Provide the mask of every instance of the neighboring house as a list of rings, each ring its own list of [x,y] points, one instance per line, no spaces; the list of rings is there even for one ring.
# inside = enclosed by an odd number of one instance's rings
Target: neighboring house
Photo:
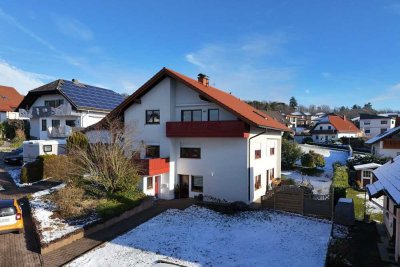
[[[371,138],[378,135],[383,133],[395,127],[396,120],[396,116],[386,116],[378,115],[364,114],[360,114],[360,130],[362,130],[367,138]]]
[[[339,116],[334,114],[330,114],[323,117],[317,122],[310,132],[315,143],[319,143],[339,140],[342,137],[346,137],[353,138],[362,136],[361,132],[351,121],[347,120],[345,116]]]
[[[0,123],[5,121],[8,119],[19,119],[19,113],[15,111],[19,104],[20,104],[24,97],[18,93],[18,92],[15,88],[6,86],[1,86],[0,84]]]
[[[296,111],[286,115],[286,119],[291,123],[291,128],[293,128],[295,129],[299,127],[302,128],[306,128],[310,126],[311,124],[311,114],[307,112],[303,113],[305,112]]]
[[[356,172],[356,181],[358,181],[361,188],[365,188],[367,184],[370,184],[376,181],[372,174],[375,169],[381,166],[380,164],[374,163],[366,163],[368,164],[355,165],[354,168]]]
[[[400,209],[399,211],[400,203],[400,157],[397,157],[373,171],[373,173],[377,181],[372,184],[367,185],[367,191],[370,198],[380,198],[383,194],[384,198],[383,207],[375,202],[375,204],[383,209],[383,220],[389,237],[394,241],[395,249],[395,260],[398,261],[400,249]]]
[[[277,121],[283,124],[288,127],[292,126],[291,125],[291,123],[286,119],[285,115],[278,111],[267,110],[269,111],[264,111],[265,113]]]
[[[136,142],[135,148],[140,151],[140,160],[144,168],[141,185],[145,193],[165,199],[174,198],[174,190],[178,184],[180,191],[179,196],[184,198],[202,195],[206,198],[251,203],[264,195],[271,180],[281,176],[281,143],[283,131],[290,131],[287,127],[264,113],[259,111],[232,95],[210,86],[207,76],[201,75],[195,80],[169,69],[164,68],[154,76],[107,116],[107,119],[120,118],[124,123],[125,129],[135,129],[133,133],[128,132]],[[91,139],[97,132],[89,130],[87,134]]]
[[[60,79],[32,90],[28,93],[18,107],[20,115],[21,116],[30,118],[30,135],[31,139],[39,139],[44,140],[58,138],[65,138],[70,135],[74,127],[79,128],[84,128],[96,123],[106,116],[109,112],[117,106],[124,100],[123,96],[111,90],[84,84],[76,80],[70,81]]]
[[[368,140],[366,143],[371,145],[371,153],[378,156],[383,157],[391,157],[393,158],[399,155],[400,155],[400,126],[393,128]]]

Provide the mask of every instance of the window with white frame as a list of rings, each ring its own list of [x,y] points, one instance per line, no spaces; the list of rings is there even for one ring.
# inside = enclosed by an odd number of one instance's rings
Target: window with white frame
[[[147,177],[147,189],[149,190],[153,188],[153,177]]]
[[[203,192],[203,176],[196,176],[194,175],[190,177],[192,178],[191,185],[191,191],[194,192]]]
[[[259,176],[258,174],[255,178],[255,188],[256,190],[261,188],[261,173]]]
[[[363,177],[366,178],[370,178],[371,176],[371,171],[365,170],[363,172]]]

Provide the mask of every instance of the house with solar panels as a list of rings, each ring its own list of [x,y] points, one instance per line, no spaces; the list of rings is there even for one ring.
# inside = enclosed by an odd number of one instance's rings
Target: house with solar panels
[[[250,203],[259,199],[266,193],[274,179],[281,176],[281,145],[283,131],[291,131],[285,125],[230,94],[211,86],[207,76],[200,74],[196,80],[169,69],[163,68],[115,109],[101,122],[87,129],[89,141],[103,140],[105,127],[101,128],[103,122],[119,119],[123,123],[129,137],[134,142],[133,147],[142,177],[140,186],[144,193],[164,199],[178,198],[191,198],[201,195],[207,200],[238,201]]]
[[[102,88],[81,83],[75,79],[71,81],[59,79],[29,91],[17,108],[19,112],[20,117],[26,117],[30,119],[30,139],[46,140],[51,139],[63,139],[69,136],[74,130],[87,127],[98,122],[104,117],[124,100],[123,96],[109,89]]]

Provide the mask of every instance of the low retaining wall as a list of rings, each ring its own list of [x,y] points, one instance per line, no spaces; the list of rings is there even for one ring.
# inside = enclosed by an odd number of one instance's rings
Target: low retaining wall
[[[95,233],[113,225],[120,222],[153,206],[154,202],[154,198],[146,198],[139,205],[134,208],[123,213],[120,216],[112,218],[106,221],[95,222],[94,224],[88,225],[83,228],[72,233],[65,237],[55,240],[48,244],[41,244],[40,249],[40,254],[45,254],[55,250],[72,243],[77,240]]]

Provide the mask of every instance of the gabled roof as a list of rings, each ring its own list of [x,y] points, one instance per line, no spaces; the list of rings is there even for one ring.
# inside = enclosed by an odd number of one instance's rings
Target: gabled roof
[[[21,102],[23,100],[23,96],[19,94],[17,90],[15,88],[6,86],[1,86],[0,84],[0,112],[14,111]]]
[[[140,100],[140,97],[147,93],[152,88],[167,76],[184,84],[198,93],[206,99],[222,107],[247,123],[258,127],[274,129],[284,131],[291,131],[286,126],[270,117],[270,116],[252,107],[251,106],[230,94],[213,87],[204,85],[196,80],[190,78],[175,71],[165,68],[163,68],[123,102],[108,115],[105,119],[122,116],[124,111],[131,105]]]
[[[42,95],[53,94],[60,94],[68,100],[75,109],[80,110],[91,110],[110,111],[120,104],[125,98],[121,95],[111,90],[76,82],[59,79],[50,83],[44,85],[30,91],[18,107],[25,109],[32,106],[36,99]]]
[[[390,129],[383,133],[379,134],[365,142],[367,144],[373,144],[387,137],[389,137],[400,132],[400,126],[397,126],[397,127]]]
[[[385,193],[398,205],[400,204],[400,156],[398,156],[392,160],[394,161],[390,161],[373,171],[373,172],[377,179],[377,181],[372,184],[367,185],[367,190],[370,197],[378,197]]]
[[[315,126],[314,126],[313,130],[320,124],[329,123],[338,131],[336,132],[343,133],[360,132],[360,130],[350,121],[340,116],[336,115],[328,115],[326,116],[321,118]]]

